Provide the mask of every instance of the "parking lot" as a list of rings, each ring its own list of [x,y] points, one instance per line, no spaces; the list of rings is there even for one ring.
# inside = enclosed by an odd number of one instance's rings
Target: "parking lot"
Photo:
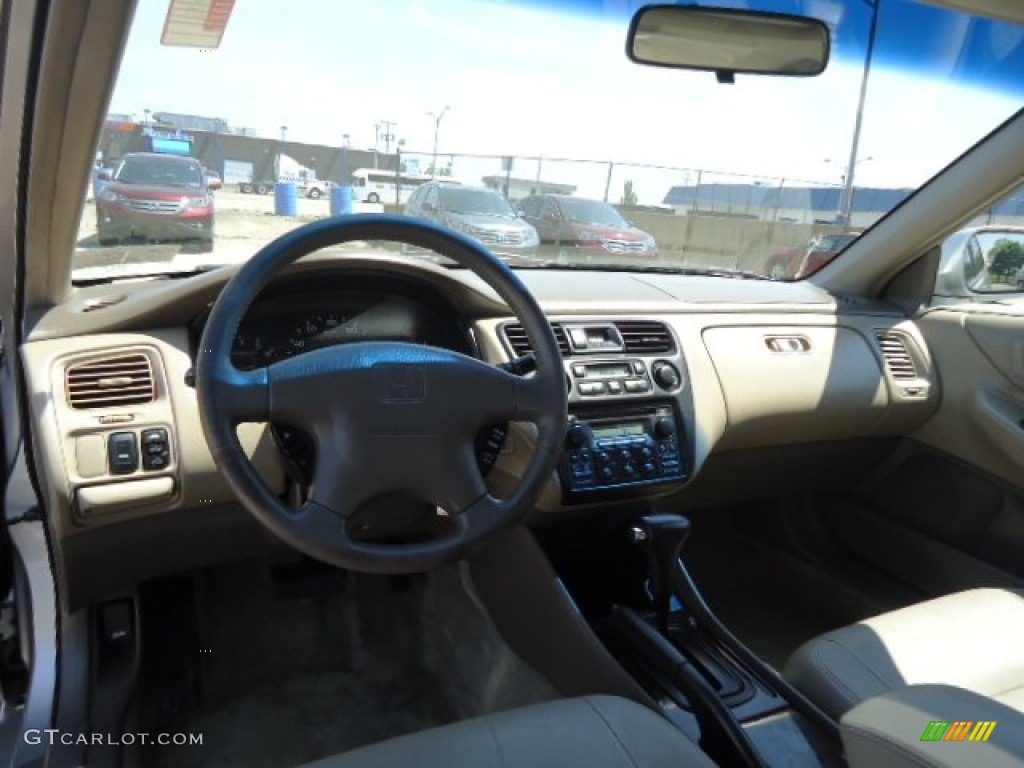
[[[330,216],[329,199],[298,198],[296,216],[279,216],[274,214],[275,200],[273,195],[243,194],[233,184],[215,192],[215,253],[197,253],[186,244],[123,244],[101,248],[96,237],[96,212],[92,200],[86,202],[79,228],[77,267],[99,267],[124,263],[167,263],[175,268],[188,269],[200,264],[225,264],[245,261],[268,242],[303,224]],[[779,248],[799,246],[812,234],[812,227],[801,225],[647,213],[631,215],[637,226],[655,236],[659,247],[658,266],[739,268],[758,271],[764,268],[764,258]],[[621,255],[582,254],[545,245],[537,255],[538,260],[570,264],[581,263],[594,267],[605,261],[613,265],[621,261]],[[364,213],[402,210],[391,205],[356,203],[355,212]]]

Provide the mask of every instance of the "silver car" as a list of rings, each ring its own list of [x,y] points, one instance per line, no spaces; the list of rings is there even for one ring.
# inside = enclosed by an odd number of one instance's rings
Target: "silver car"
[[[478,241],[499,256],[535,257],[539,241],[538,233],[501,195],[490,189],[434,182],[430,182],[416,190],[405,208],[406,214],[452,228]]]

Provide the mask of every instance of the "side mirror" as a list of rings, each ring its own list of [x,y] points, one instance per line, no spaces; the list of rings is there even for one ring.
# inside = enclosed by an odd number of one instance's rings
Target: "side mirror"
[[[104,181],[111,181],[113,178],[113,170],[109,168],[100,168],[97,173],[97,178]]]
[[[974,301],[998,300],[1003,295],[1024,293],[1024,228],[987,226],[956,233],[943,242],[935,289],[935,297]]]
[[[215,191],[221,189],[223,185],[221,180],[218,177],[213,179],[208,179],[208,190]]]

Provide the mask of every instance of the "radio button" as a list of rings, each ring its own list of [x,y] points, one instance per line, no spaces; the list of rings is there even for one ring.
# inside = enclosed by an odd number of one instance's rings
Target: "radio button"
[[[622,391],[622,383],[616,380],[612,380],[607,382],[607,389],[610,394],[620,394]]]
[[[643,362],[635,359],[632,363],[632,369],[635,374],[639,376],[643,376],[646,372],[645,366]]]
[[[581,395],[588,396],[602,394],[605,390],[605,386],[604,382],[582,382],[578,385],[578,389]]]
[[[640,393],[649,391],[650,387],[649,383],[644,379],[630,379],[625,381],[625,390],[629,393]]]
[[[580,364],[572,364],[572,370],[573,376],[577,378],[584,378],[586,375],[586,369],[584,365]]]

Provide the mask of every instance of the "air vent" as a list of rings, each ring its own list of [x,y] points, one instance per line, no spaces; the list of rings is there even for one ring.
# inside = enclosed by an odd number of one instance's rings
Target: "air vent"
[[[148,357],[140,352],[115,356],[69,366],[66,371],[66,389],[71,407],[78,409],[91,409],[144,404],[153,401],[155,395],[153,371]]]
[[[519,324],[508,324],[503,327],[505,337],[509,345],[517,356],[522,356],[532,351],[531,345],[524,328]],[[560,325],[552,324],[552,329],[561,352],[563,356],[567,356],[571,353],[564,329]]]
[[[620,321],[615,323],[623,339],[624,349],[627,353],[640,354],[658,354],[670,352],[674,349],[674,342],[670,331],[663,323],[652,321]]]
[[[917,378],[916,368],[908,347],[906,338],[896,332],[880,331],[875,334],[888,369],[893,378],[897,380],[908,380]]]

